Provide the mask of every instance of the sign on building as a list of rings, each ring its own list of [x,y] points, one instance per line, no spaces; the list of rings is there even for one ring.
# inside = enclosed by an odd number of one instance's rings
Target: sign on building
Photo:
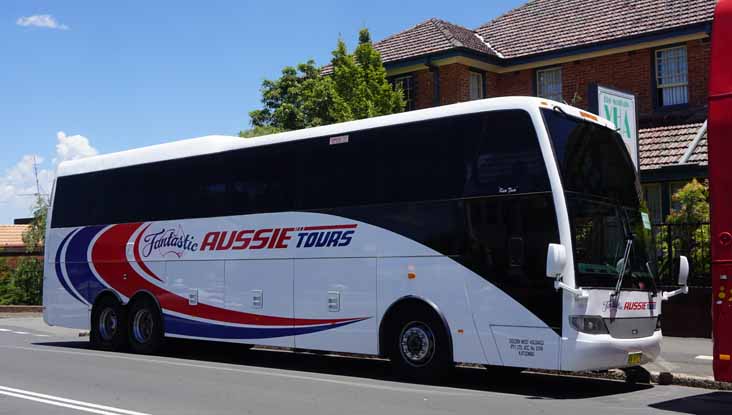
[[[609,120],[615,124],[627,147],[633,161],[637,169],[639,169],[639,161],[637,112],[636,99],[635,95],[614,89],[598,85],[591,85],[589,93],[589,103],[591,111]]]

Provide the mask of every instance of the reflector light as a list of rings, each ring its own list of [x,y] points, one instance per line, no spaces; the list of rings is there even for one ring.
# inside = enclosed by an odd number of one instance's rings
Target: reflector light
[[[585,118],[587,118],[594,121],[598,121],[598,117],[592,114],[582,111],[580,111],[580,115]]]

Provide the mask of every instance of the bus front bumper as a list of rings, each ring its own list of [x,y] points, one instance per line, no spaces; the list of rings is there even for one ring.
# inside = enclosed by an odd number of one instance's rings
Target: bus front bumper
[[[660,356],[660,346],[662,338],[662,332],[658,330],[648,337],[633,339],[620,339],[614,338],[609,335],[593,335],[578,333],[576,339],[563,339],[561,370],[571,371],[600,370],[636,366],[639,364],[629,362],[629,357],[638,353],[642,353],[640,365],[655,361]]]

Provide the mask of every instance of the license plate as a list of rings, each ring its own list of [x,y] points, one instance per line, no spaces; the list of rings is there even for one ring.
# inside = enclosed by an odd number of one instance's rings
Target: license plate
[[[643,355],[640,351],[636,353],[629,353],[628,355],[627,362],[629,366],[636,366],[641,364],[642,356]]]

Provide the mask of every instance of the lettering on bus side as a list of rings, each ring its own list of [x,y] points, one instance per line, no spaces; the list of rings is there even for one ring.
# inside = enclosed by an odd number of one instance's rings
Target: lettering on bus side
[[[214,231],[206,233],[200,245],[200,251],[250,250],[273,249],[285,249],[291,246],[298,248],[311,248],[344,247],[351,244],[357,225],[347,225],[324,226],[252,229],[228,231]]]

